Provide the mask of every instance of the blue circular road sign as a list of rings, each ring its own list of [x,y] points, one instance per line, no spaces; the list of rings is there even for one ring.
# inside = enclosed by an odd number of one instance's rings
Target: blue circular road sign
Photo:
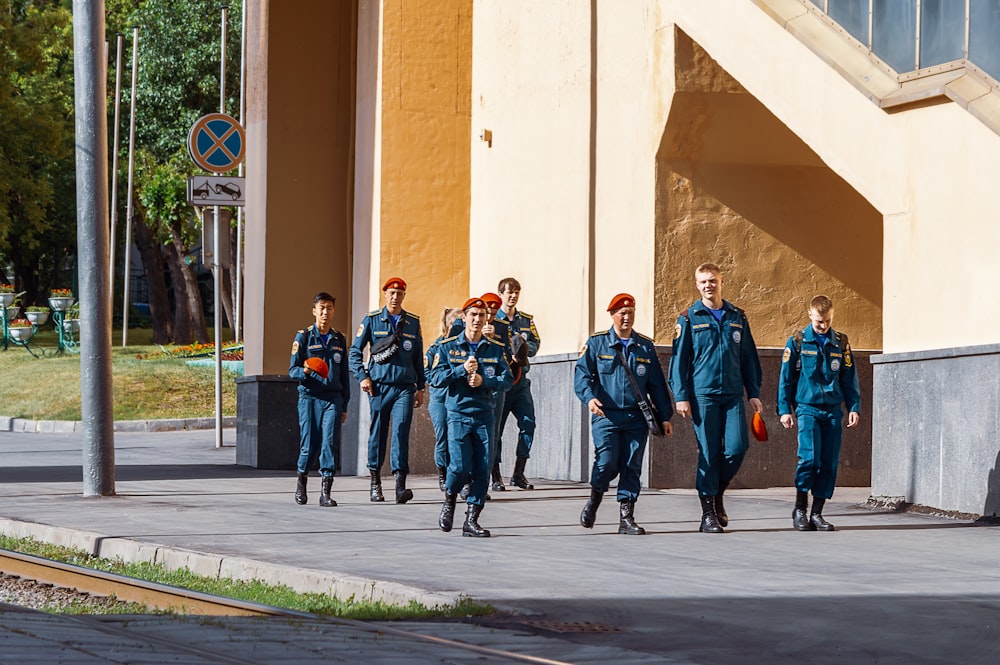
[[[243,160],[245,149],[245,133],[241,125],[230,116],[220,113],[213,113],[198,119],[190,131],[187,143],[190,156],[197,165],[207,171],[218,173],[222,173],[232,170]]]

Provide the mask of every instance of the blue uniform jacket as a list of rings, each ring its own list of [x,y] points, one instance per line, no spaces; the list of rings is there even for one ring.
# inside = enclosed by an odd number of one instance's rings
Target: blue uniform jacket
[[[759,398],[762,372],[757,350],[744,312],[727,301],[723,301],[723,315],[721,321],[717,321],[709,309],[700,300],[679,316],[676,327],[669,372],[669,382],[676,401],[691,401],[696,395],[729,398],[740,396],[745,391],[748,399]]]
[[[860,391],[854,359],[847,336],[830,328],[825,346],[821,346],[813,328],[811,324],[802,331],[800,341],[796,341],[797,334],[789,338],[783,353],[777,396],[777,412],[779,416],[794,413],[796,405],[805,405],[822,408],[828,408],[845,403],[849,411],[860,413]]]
[[[424,370],[429,382],[429,371],[435,355],[438,351],[440,343],[445,337],[442,336],[437,338],[428,348],[425,353],[424,362]],[[437,387],[430,383],[430,392],[433,397],[443,400],[446,394],[446,388]]]
[[[639,410],[636,398],[617,353],[623,347],[612,329],[592,334],[576,363],[574,388],[577,396],[586,405],[593,397],[599,400],[605,413],[616,411]],[[662,421],[669,420],[674,413],[663,372],[652,340],[633,331],[627,360],[641,392],[646,394],[659,411]]]
[[[423,345],[419,317],[404,310],[401,315],[404,319],[403,324],[403,334],[400,347],[396,354],[385,363],[378,363],[370,359],[367,368],[364,364],[364,349],[366,345],[374,344],[386,336],[392,334],[393,330],[387,307],[367,313],[358,329],[350,349],[350,369],[359,382],[369,377],[376,383],[388,385],[407,386],[415,386],[419,391],[425,387]]]
[[[513,319],[509,319],[503,310],[499,310],[496,316],[496,321],[503,321],[508,323],[509,327],[509,331],[508,336],[520,335],[525,341],[528,349],[528,358],[533,357],[537,354],[540,344],[540,337],[533,321],[532,315],[516,310]],[[522,370],[525,375],[530,369],[530,365]],[[510,346],[508,340],[508,356],[510,356]]]
[[[510,361],[509,349],[510,337],[510,322],[505,319],[495,318],[492,323],[495,330],[494,335],[494,339],[503,345],[508,362]],[[457,318],[453,323],[448,333],[448,337],[460,336],[465,332],[465,324],[463,318]]]
[[[298,387],[299,394],[334,402],[340,401],[342,409],[346,409],[350,396],[350,386],[347,356],[348,349],[345,336],[341,333],[331,328],[328,343],[324,345],[321,337],[314,324],[297,332],[291,351],[289,376],[299,382]],[[307,376],[304,371],[304,362],[309,357],[317,357],[323,359],[329,367],[327,379],[322,379],[313,371]]]
[[[478,419],[488,414],[492,420],[495,403],[495,392],[505,392],[511,388],[513,380],[505,355],[503,345],[498,341],[484,337],[473,354],[479,363],[477,373],[483,377],[483,383],[474,389],[468,385],[468,376],[463,365],[473,352],[464,332],[460,335],[447,338],[438,343],[434,357],[430,360],[429,380],[432,387],[447,389],[446,404],[449,415],[455,414]]]

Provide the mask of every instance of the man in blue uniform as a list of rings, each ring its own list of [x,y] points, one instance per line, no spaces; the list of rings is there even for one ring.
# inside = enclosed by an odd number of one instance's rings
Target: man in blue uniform
[[[439,519],[439,526],[445,533],[452,529],[458,493],[467,482],[470,486],[463,536],[490,537],[490,532],[478,525],[478,518],[484,506],[490,470],[490,439],[493,435],[495,394],[509,389],[512,379],[502,343],[483,335],[483,329],[488,319],[487,307],[481,298],[471,298],[462,306],[465,330],[459,335],[441,340],[430,364],[429,377],[432,386],[447,389],[446,402],[448,423],[449,457],[445,496]]]
[[[499,282],[498,289],[503,303],[496,317],[496,321],[508,321],[510,340],[508,352],[515,384],[505,395],[497,429],[497,455],[493,470],[494,490],[503,488],[500,470],[500,460],[502,452],[502,436],[504,427],[509,415],[514,415],[518,428],[515,467],[509,483],[523,490],[533,489],[533,485],[529,484],[524,472],[530,453],[536,425],[534,404],[530,388],[531,382],[527,375],[530,367],[529,359],[537,354],[540,344],[540,338],[531,315],[516,309],[521,289],[519,281],[509,276]]]
[[[638,400],[651,401],[657,412],[665,435],[672,435],[670,419],[673,411],[662,369],[652,340],[634,331],[635,301],[631,295],[622,293],[615,296],[607,307],[613,321],[610,330],[592,334],[577,361],[574,384],[576,395],[590,410],[595,456],[590,482],[591,494],[580,516],[580,524],[587,529],[593,527],[599,505],[613,478],[618,475],[617,497],[620,508],[619,534],[642,535],[646,531],[635,522],[634,509],[640,490],[640,477],[649,430]]]
[[[405,503],[413,497],[412,491],[406,488],[406,478],[409,471],[409,437],[413,409],[423,403],[425,385],[423,347],[419,317],[402,309],[407,283],[394,276],[382,285],[387,304],[382,309],[369,312],[360,325],[350,349],[350,369],[360,383],[361,390],[369,396],[371,418],[368,451],[368,467],[371,479],[370,501],[383,502],[380,471],[385,459],[390,423],[392,430],[390,463],[395,479],[395,503]],[[370,357],[367,367],[364,362],[364,349],[369,346]]]
[[[695,270],[696,287],[703,297],[679,316],[676,326],[670,368],[670,386],[674,394],[677,413],[692,420],[699,445],[696,485],[702,506],[701,532],[723,533],[728,520],[723,501],[723,494],[739,470],[748,449],[748,431],[743,397],[744,391],[753,410],[760,413],[762,406],[760,399],[761,369],[756,348],[745,312],[722,298],[723,279],[719,267],[705,262]]]
[[[795,475],[796,503],[793,512],[793,528],[802,531],[832,531],[836,528],[822,517],[822,510],[826,501],[831,498],[835,487],[842,437],[843,403],[848,409],[848,428],[857,425],[860,419],[860,390],[853,356],[847,335],[832,329],[834,310],[832,300],[823,294],[812,298],[809,310],[810,325],[790,336],[783,353],[777,397],[777,412],[784,428],[795,426],[793,411],[798,420],[798,464]],[[808,495],[811,490],[813,495],[813,509],[807,515]]]
[[[333,329],[332,324],[335,308],[335,298],[326,292],[320,292],[313,297],[314,324],[297,332],[291,348],[289,376],[298,381],[298,409],[300,432],[300,451],[297,463],[298,477],[294,501],[301,505],[307,503],[307,479],[309,471],[318,461],[321,478],[320,505],[326,507],[338,505],[330,496],[334,476],[339,467],[340,457],[340,429],[347,416],[346,407],[350,398],[350,389],[346,340],[343,334]],[[308,358],[317,358],[325,363],[328,374],[324,376],[307,365]]]

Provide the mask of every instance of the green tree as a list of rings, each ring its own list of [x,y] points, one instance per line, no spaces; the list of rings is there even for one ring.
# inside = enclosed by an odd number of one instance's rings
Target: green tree
[[[64,3],[53,0],[8,0],[0,3],[0,264],[8,267],[13,274],[1,275],[26,293],[24,304],[43,303],[50,286],[67,286],[76,245],[73,122],[73,92],[72,17]]]

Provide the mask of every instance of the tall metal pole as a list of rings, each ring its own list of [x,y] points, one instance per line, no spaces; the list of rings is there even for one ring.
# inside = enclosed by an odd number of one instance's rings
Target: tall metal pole
[[[133,26],[133,53],[131,87],[131,111],[130,116],[128,168],[125,248],[125,252],[123,276],[122,347],[127,345],[129,306],[131,246],[131,238],[133,207],[134,164],[135,142],[136,110],[136,94],[138,59],[139,26]]]
[[[214,205],[212,262],[214,291],[214,330],[215,352],[215,405],[216,427],[216,447],[221,448],[223,444],[222,431],[222,395],[221,348],[222,344],[221,289],[221,275],[222,271],[220,260],[220,206]],[[225,113],[226,40],[228,7],[222,4],[221,11],[221,49],[220,82],[220,113]]]
[[[116,77],[115,88],[113,143],[112,170],[111,178],[110,231],[110,286],[109,291],[113,316],[114,287],[115,275],[115,261],[117,222],[117,182],[120,135],[120,108],[121,86],[121,73],[123,49],[123,33],[117,33]]]
[[[242,336],[242,302],[243,298],[242,287],[242,270],[243,220],[244,206],[238,206],[237,212],[236,267],[236,292],[234,298],[234,320],[233,325],[234,341],[239,342]],[[245,128],[244,119],[246,63],[246,4],[245,0],[241,9],[242,24],[241,29],[240,92],[239,124]],[[244,174],[244,162],[241,161],[238,168],[238,176],[242,178]]]
[[[106,57],[102,62],[99,57],[104,36],[105,4],[103,0],[73,0],[74,70],[76,145],[77,225],[80,274],[81,330],[80,354],[83,443],[83,494],[87,496],[114,495],[114,457],[110,309],[102,290],[108,282],[108,174]]]

